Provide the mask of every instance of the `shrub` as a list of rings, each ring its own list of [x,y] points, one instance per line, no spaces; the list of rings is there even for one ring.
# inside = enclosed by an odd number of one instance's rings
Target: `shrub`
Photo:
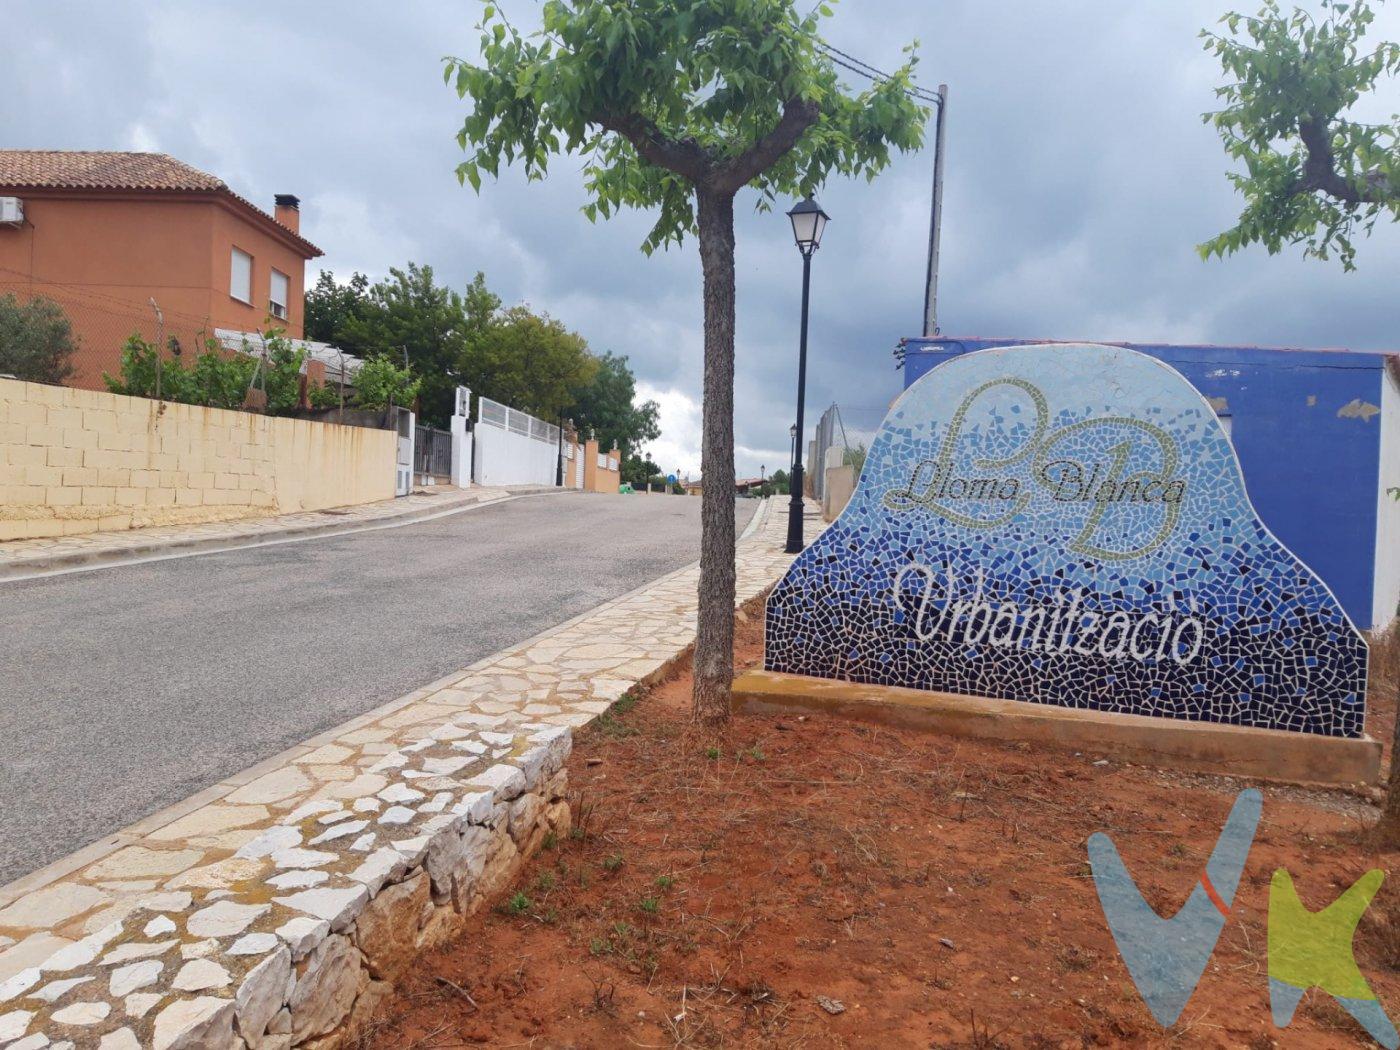
[[[222,408],[242,407],[258,361],[245,355],[225,352],[216,340],[208,339],[191,364],[187,364],[184,352],[179,343],[172,338],[164,355],[155,344],[133,333],[123,346],[119,378],[104,373],[104,382],[112,393],[151,398],[157,397],[157,367],[159,363],[159,396],[166,401]]]
[[[74,371],[70,360],[77,346],[69,320],[60,306],[52,300],[37,296],[22,303],[12,293],[0,297],[0,374],[8,374],[25,381],[54,384],[62,384]]]
[[[410,368],[397,366],[392,359],[384,354],[366,360],[355,377],[356,393],[355,402],[358,407],[370,409],[387,409],[390,404],[406,407],[412,405],[418,396],[421,380],[414,377]]]
[[[266,391],[266,413],[274,415],[290,414],[300,407],[301,373],[307,352],[295,346],[279,332],[265,333],[261,351],[256,351],[245,339],[242,352],[229,352],[215,339],[205,339],[203,347],[190,363],[179,343],[172,338],[164,355],[157,346],[133,332],[123,347],[119,378],[104,373],[104,382],[112,393],[151,398],[157,397],[157,367],[159,363],[159,395],[162,400],[217,408],[242,409],[252,386]],[[333,407],[339,403],[339,393],[319,385],[308,392],[313,407]]]

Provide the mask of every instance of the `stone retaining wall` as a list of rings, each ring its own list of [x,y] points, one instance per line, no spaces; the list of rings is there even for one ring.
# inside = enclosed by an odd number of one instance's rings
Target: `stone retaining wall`
[[[384,755],[358,775],[303,805],[211,863],[187,869],[135,900],[125,914],[0,983],[0,1045],[10,1050],[77,1047],[236,1050],[330,1049],[353,1037],[416,953],[450,938],[552,836],[566,836],[571,826],[563,765],[572,744],[568,727],[526,726],[505,734],[479,728],[468,715],[438,726],[422,740]],[[24,918],[15,909],[89,905],[99,885],[132,884],[177,869],[187,861],[186,850],[130,846],[86,870],[87,883],[56,883],[52,900],[25,898],[0,912],[0,925]],[[174,843],[201,829],[217,839],[218,806],[196,812],[206,828],[172,827],[163,838]],[[275,784],[254,782],[244,796],[279,794]]]

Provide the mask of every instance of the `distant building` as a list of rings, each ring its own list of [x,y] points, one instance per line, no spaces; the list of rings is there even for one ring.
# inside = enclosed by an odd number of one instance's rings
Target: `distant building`
[[[1384,625],[1396,616],[1400,597],[1400,502],[1387,495],[1387,488],[1400,487],[1400,353],[1230,346],[1115,343],[1154,357],[1176,369],[1208,399],[1236,450],[1250,500],[1269,529],[1324,580],[1360,630]],[[945,360],[982,349],[1052,340],[941,337],[905,340],[902,347],[905,388]]]
[[[102,371],[116,372],[123,342],[133,332],[190,347],[219,331],[252,333],[273,325],[295,338],[303,336],[305,263],[324,253],[300,234],[298,197],[280,194],[271,215],[232,191],[222,180],[160,153],[0,150],[0,295],[48,296],[65,308],[80,343],[73,385],[102,389]]]

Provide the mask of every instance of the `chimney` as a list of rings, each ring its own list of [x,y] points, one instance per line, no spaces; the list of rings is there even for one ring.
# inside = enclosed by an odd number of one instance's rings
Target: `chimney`
[[[274,218],[281,224],[299,235],[299,198],[290,194],[276,194],[275,200]]]

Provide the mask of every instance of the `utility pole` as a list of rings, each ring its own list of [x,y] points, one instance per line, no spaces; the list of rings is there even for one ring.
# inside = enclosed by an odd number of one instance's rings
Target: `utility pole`
[[[948,88],[946,84],[940,84],[937,91],[938,99],[935,132],[935,155],[933,179],[931,216],[924,306],[923,335],[928,338],[937,334],[937,293],[944,173],[946,116]]]

